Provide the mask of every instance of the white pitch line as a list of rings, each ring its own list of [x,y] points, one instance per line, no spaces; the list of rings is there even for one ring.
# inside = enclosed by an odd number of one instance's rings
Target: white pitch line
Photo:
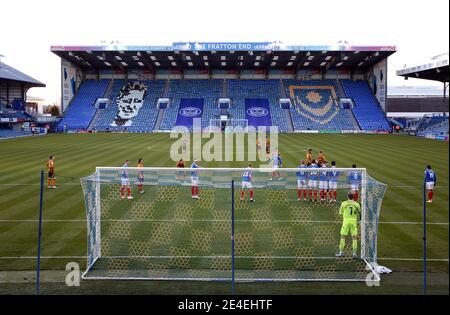
[[[11,187],[18,186],[40,186],[40,184],[32,183],[8,183],[6,184],[0,184],[0,186],[13,186]],[[389,187],[402,188],[421,188],[424,186],[422,185],[389,185]],[[82,185],[79,183],[64,183],[59,186],[75,186]],[[439,185],[434,188],[447,188],[450,186],[446,185]],[[77,180],[80,178],[76,178],[73,180]],[[281,171],[282,173],[282,168]],[[155,185],[150,185],[153,186]]]
[[[423,261],[423,258],[400,258],[382,257],[378,257],[378,260],[383,260],[400,261]],[[428,259],[427,257],[427,261],[436,262],[449,262],[449,260],[448,258],[438,259]]]
[[[231,219],[227,220],[223,219],[213,219],[209,220],[205,219],[200,219],[184,220],[178,219],[170,220],[172,219],[150,220],[118,219],[106,219],[102,222],[176,222],[174,223],[181,222],[231,222]],[[339,224],[342,222],[338,221],[329,221],[323,220],[307,221],[285,220],[255,220],[247,219],[239,220],[239,219],[234,222],[267,223],[318,223]],[[42,222],[62,223],[67,222],[87,222],[87,219],[43,219]],[[385,221],[380,221],[379,224],[409,225],[423,225],[423,221],[417,222],[405,222],[391,221],[393,222]],[[13,220],[14,219],[9,220],[0,220],[0,223],[35,223],[40,221],[37,219]],[[449,225],[449,222],[427,222],[427,225]]]
[[[42,256],[39,258],[44,259],[86,259],[89,257],[85,256]],[[37,257],[35,256],[0,256],[0,259],[23,259],[37,259]]]
[[[219,258],[231,258],[231,256],[223,256],[219,255],[217,256],[136,256],[132,257],[128,256],[119,256],[103,257],[101,258],[108,259],[168,259],[176,257],[177,258],[202,258],[206,259]],[[309,257],[287,256],[235,256],[236,259],[253,259],[257,258],[274,259],[324,259],[322,260],[331,259],[339,259],[333,256],[323,257]],[[385,257],[378,257],[378,260],[403,261],[423,261],[423,258],[407,258]],[[41,256],[41,259],[87,259],[87,256]],[[0,256],[0,259],[12,259],[10,260],[18,259],[35,259],[38,257],[32,256]],[[428,258],[427,261],[432,262],[449,262],[449,258]]]

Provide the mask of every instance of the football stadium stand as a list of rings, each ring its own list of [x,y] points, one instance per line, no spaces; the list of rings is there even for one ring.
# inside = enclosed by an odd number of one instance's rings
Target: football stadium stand
[[[101,80],[85,80],[80,84],[79,88],[70,105],[64,114],[64,115],[57,128],[59,130],[63,130],[65,127],[69,130],[85,130],[87,129],[97,110],[95,106],[95,102],[99,97],[103,97],[110,80],[103,79]]]
[[[228,80],[208,79],[178,80],[113,80],[110,95],[105,94],[110,80],[84,80],[58,127],[59,131],[65,126],[70,130],[94,129],[98,131],[119,131],[138,132],[167,131],[178,125],[182,125],[192,130],[192,118],[202,118],[202,129],[208,128],[211,119],[216,119],[223,113],[234,119],[247,119],[250,126],[276,125],[281,132],[309,130],[326,130],[331,131],[354,130],[373,130],[390,131],[390,125],[366,81],[334,80],[285,80],[233,79]],[[231,107],[227,109],[218,109],[218,99],[226,96],[231,99]],[[294,105],[289,109],[282,109],[279,104],[279,99],[288,96]],[[355,106],[351,108],[343,108],[338,101],[344,97],[353,99]],[[99,97],[106,97],[110,100],[105,108],[96,108],[95,103]],[[156,103],[162,97],[170,99],[170,105],[166,108],[158,109]]]
[[[374,72],[383,74],[388,57],[396,52],[396,46],[352,46],[346,44],[335,46],[282,45],[278,42],[248,43],[226,42],[176,42],[171,45],[124,46],[119,49],[112,46],[52,46],[51,51],[61,58],[64,65],[61,74],[63,80],[74,82],[79,87],[73,98],[73,89],[63,89],[62,104],[64,115],[59,127],[67,126],[71,130],[146,132],[170,131],[175,126],[183,126],[192,131],[196,118],[201,118],[201,129],[220,126],[223,131],[229,126],[277,126],[280,132],[363,132],[391,131],[385,112],[385,98],[379,91],[387,90],[385,76],[375,76]],[[75,77],[69,70],[78,67],[79,75]]]
[[[432,135],[435,136],[444,136],[449,134],[449,116],[433,116],[431,117],[424,117],[419,124],[418,129],[417,135],[422,136]]]
[[[31,132],[27,131],[20,131],[9,129],[0,129],[0,139],[5,138],[11,138],[23,136],[31,135]]]
[[[390,130],[390,126],[382,110],[373,94],[367,82],[362,80],[352,81],[343,79],[342,84],[346,96],[353,99],[355,106],[353,109],[355,116],[362,130],[371,130],[388,131]]]

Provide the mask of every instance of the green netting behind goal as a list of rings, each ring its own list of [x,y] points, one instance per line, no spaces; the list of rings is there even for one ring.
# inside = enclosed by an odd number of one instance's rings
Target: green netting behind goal
[[[373,273],[372,279],[380,280],[374,269],[377,262],[377,233],[379,213],[386,186],[370,177],[364,169],[336,169],[340,174],[337,183],[337,202],[330,201],[328,191],[324,202],[320,202],[320,190],[317,186],[317,202],[314,202],[314,188],[306,180],[306,202],[302,192],[298,201],[298,186],[297,169],[281,169],[279,174],[272,174],[273,169],[252,169],[252,182],[255,203],[249,201],[249,191],[245,189],[245,200],[241,200],[242,173],[246,169],[198,169],[199,200],[192,198],[191,169],[161,168],[128,169],[128,175],[134,199],[121,199],[122,168],[97,168],[95,173],[81,180],[86,208],[88,229],[88,256],[87,269],[82,278],[89,279],[149,279],[182,280],[253,281],[365,281],[369,273]],[[342,219],[339,215],[340,202],[347,199],[347,194],[351,187],[346,175],[351,171],[357,171],[360,175],[359,195],[362,211],[359,224],[358,259],[351,256],[351,237],[347,237],[344,257],[337,258]],[[145,193],[139,194],[137,188],[139,171],[143,172]],[[232,240],[232,224],[234,224],[234,244]],[[308,201],[311,188],[313,201]],[[231,191],[234,182],[234,197]],[[308,176],[312,170],[307,169]]]

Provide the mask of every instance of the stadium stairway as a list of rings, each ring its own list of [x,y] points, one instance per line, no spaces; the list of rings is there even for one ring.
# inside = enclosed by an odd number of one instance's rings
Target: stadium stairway
[[[226,79],[223,80],[222,89],[222,93],[221,97],[224,98],[228,98],[228,83]]]
[[[166,80],[164,86],[164,88],[162,96],[163,98],[167,98],[169,92],[170,86],[170,80]]]
[[[287,125],[287,131],[290,132],[294,132],[294,127],[291,113],[289,109],[285,109],[281,110],[284,111],[286,117]],[[279,89],[281,98],[288,98],[288,96],[286,92],[286,88],[285,87],[284,82],[281,78],[279,81]]]
[[[385,115],[367,82],[363,80],[352,81],[350,80],[342,80],[342,85],[345,92],[346,96],[352,98],[355,104],[353,112],[362,130],[379,130],[388,131],[390,130],[390,126],[386,119]]]
[[[337,88],[338,95],[339,99],[342,98],[346,97],[346,94],[343,87],[342,82],[341,80],[337,80],[336,84]]]
[[[155,126],[154,124],[153,130],[158,131],[160,130],[161,125],[164,115],[165,109],[159,109],[158,111],[158,115],[156,119]]]
[[[294,127],[293,123],[290,109],[283,109],[283,110],[285,113],[286,119],[288,123],[288,132],[292,132],[294,131]]]
[[[279,89],[281,98],[286,98],[289,96],[287,96],[285,87],[284,82],[281,78],[279,81]]]
[[[98,118],[104,110],[105,109],[99,109],[97,108],[93,118],[92,119],[87,129],[89,130],[93,130],[94,129],[96,124],[97,124]],[[114,79],[111,79],[109,82],[104,94],[102,97],[107,99],[109,100],[112,90],[114,83]]]
[[[158,110],[158,114],[156,119],[155,124],[153,127],[153,130],[158,131],[160,130],[161,126],[164,116],[166,109],[165,107],[164,109],[160,109]],[[164,86],[164,88],[162,96],[163,98],[167,98],[170,86],[170,80],[166,80]]]

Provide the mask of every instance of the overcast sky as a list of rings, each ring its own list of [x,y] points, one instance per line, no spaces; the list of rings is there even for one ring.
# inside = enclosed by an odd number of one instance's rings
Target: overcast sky
[[[30,90],[29,95],[42,97],[53,103],[60,95],[60,62],[58,57],[50,52],[50,45],[70,45],[98,44],[103,40],[118,40],[121,44],[150,45],[170,44],[176,41],[205,41],[212,42],[235,41],[279,41],[295,44],[334,44],[340,40],[346,40],[352,44],[379,45],[396,45],[399,51],[389,58],[389,85],[441,85],[423,80],[404,80],[395,76],[395,70],[403,68],[404,64],[411,65],[427,62],[430,57],[449,51],[449,0],[379,0],[375,1],[353,0],[290,1],[286,0],[267,1],[233,0],[168,0],[148,1],[89,0],[64,1],[44,0],[1,0],[0,5],[0,51],[4,62],[47,84],[47,88],[37,88]]]

